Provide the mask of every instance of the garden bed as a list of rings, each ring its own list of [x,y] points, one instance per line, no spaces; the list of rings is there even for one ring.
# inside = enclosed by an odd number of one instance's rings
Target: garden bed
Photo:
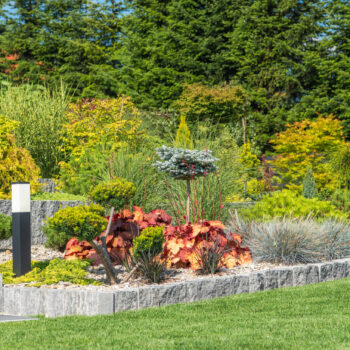
[[[230,269],[222,269],[218,275],[212,276],[200,276],[188,270],[168,271],[168,277],[164,283],[160,284],[146,285],[140,280],[114,286],[80,286],[63,283],[48,286],[34,287],[19,285],[1,285],[0,292],[0,312],[20,316],[42,314],[48,317],[53,317],[69,315],[86,315],[111,314],[126,310],[135,310],[150,307],[208,299],[236,294],[254,292],[285,287],[298,286],[343,278],[350,276],[350,258],[328,262],[293,266],[279,266],[252,264]],[[91,271],[91,275],[102,275],[102,273]]]

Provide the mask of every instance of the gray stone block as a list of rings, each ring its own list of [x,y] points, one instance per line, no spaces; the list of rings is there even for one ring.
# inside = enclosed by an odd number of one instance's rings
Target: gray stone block
[[[114,294],[113,292],[96,292],[97,301],[97,312],[93,314],[96,315],[106,315],[113,314],[114,312],[114,307],[115,303]]]
[[[232,294],[236,294],[247,293],[249,292],[249,274],[238,274],[240,275],[233,276],[232,283]]]
[[[63,303],[64,304],[60,306],[64,309],[64,315],[67,315],[84,314],[85,311],[87,315],[88,313],[88,309],[85,302],[86,296],[86,291],[72,290],[66,289],[68,290],[61,290],[64,294],[64,298]],[[85,307],[85,309],[83,309],[83,304]]]
[[[126,289],[124,290],[119,290],[115,292],[114,293],[115,302],[114,305],[114,312],[118,312],[128,310],[137,310],[138,308],[138,290],[136,289]]]
[[[214,298],[217,296],[216,287],[216,282],[214,278],[204,278],[197,281],[197,296],[196,300],[204,300]]]
[[[333,264],[329,262],[330,263],[324,263],[318,264],[319,268],[319,281],[321,282],[328,281],[332,281],[333,279]]]
[[[293,269],[293,274],[294,286],[300,286],[308,284],[317,283],[319,282],[319,268],[318,264],[307,264],[309,265],[301,266],[294,266]]]
[[[344,260],[335,260],[337,261],[333,261],[333,278],[336,279],[341,279],[347,277],[348,273],[348,262]]]
[[[186,296],[186,298],[182,301],[186,302],[190,302],[197,301],[198,299],[198,285],[197,281],[188,281],[190,282],[185,282]]]
[[[138,309],[146,308],[154,306],[157,306],[153,304],[153,287],[151,286],[147,286],[145,287],[140,287],[138,290]]]
[[[19,304],[20,296],[20,292],[21,288],[20,287],[16,287],[6,288],[7,287],[3,288],[3,312],[4,314],[15,315],[20,315],[20,302]]]
[[[279,288],[288,287],[294,286],[293,285],[293,268],[290,268],[286,267],[284,268],[277,268],[279,279]]]
[[[347,259],[342,259],[342,260],[344,263],[346,267],[345,268],[345,277],[350,277],[350,259],[346,258]]]
[[[65,293],[66,295],[65,290],[49,289],[48,289],[44,291],[45,297],[43,301],[44,303],[44,312],[46,317],[52,317],[65,316],[64,303]]]
[[[19,298],[18,303],[19,301],[19,314],[22,316],[32,316],[46,313],[44,309],[45,301],[45,294],[41,288],[29,287],[20,288]]]
[[[215,280],[216,297],[222,297],[234,294],[234,290],[235,286],[234,281],[234,276],[219,276],[221,277],[216,277]]]
[[[275,289],[279,287],[279,271],[275,269],[276,270],[263,270],[265,283],[264,288],[264,290]]]
[[[166,285],[154,286],[153,289],[153,306],[162,306],[170,304],[178,303],[183,300],[180,300],[181,286],[176,284],[164,284]]]
[[[249,275],[249,292],[251,293],[264,290],[265,284],[265,282],[264,273],[258,272],[254,272]]]

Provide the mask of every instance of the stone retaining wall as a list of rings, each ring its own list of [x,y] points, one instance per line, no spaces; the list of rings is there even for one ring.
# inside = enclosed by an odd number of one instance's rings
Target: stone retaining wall
[[[190,302],[244,293],[248,293],[285,287],[298,286],[350,277],[350,259],[343,259],[324,263],[269,269],[247,274],[200,278],[196,280],[185,282],[120,289],[113,291],[99,291],[72,289],[50,289],[30,287],[12,287],[0,285],[0,313],[23,316],[36,315],[40,314],[50,317],[73,315],[87,315],[110,314],[127,310],[134,310],[171,304]]]
[[[42,233],[41,227],[43,226],[43,222],[46,218],[54,215],[60,208],[68,207],[73,207],[83,203],[79,201],[31,201],[31,217],[32,237],[31,244],[44,244],[46,240],[46,236]],[[7,215],[11,215],[11,200],[0,200],[0,212]],[[6,240],[0,240],[0,249],[9,248],[12,246],[12,238]]]

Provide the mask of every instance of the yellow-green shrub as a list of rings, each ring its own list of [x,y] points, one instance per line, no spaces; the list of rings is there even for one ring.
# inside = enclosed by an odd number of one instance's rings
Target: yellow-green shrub
[[[115,211],[120,211],[130,200],[134,196],[136,189],[133,183],[129,182],[124,179],[120,178],[116,178],[108,182],[102,183],[98,185],[91,191],[90,196],[93,201],[106,207],[112,206],[117,210]]]
[[[61,281],[66,282],[70,282],[74,284],[85,285],[99,285],[101,283],[92,279],[87,278],[88,273],[87,268],[91,263],[87,260],[77,260],[69,261],[57,258],[50,261],[31,261],[31,271],[24,275],[16,278],[13,272],[13,266],[12,259],[0,265],[0,271],[3,275],[3,282],[6,284],[10,284],[29,283],[30,286],[37,286],[53,284],[57,283]]]
[[[27,150],[16,146],[14,131],[18,123],[10,120],[4,116],[0,115],[0,198],[6,199],[11,197],[11,182],[30,181],[31,185],[31,192],[33,193],[40,187],[36,181],[39,177],[40,170],[35,164],[32,158]]]
[[[306,120],[292,124],[288,124],[286,130],[278,134],[270,141],[274,146],[277,157],[273,162],[276,168],[276,172],[281,176],[282,180],[286,187],[292,190],[296,190],[301,193],[303,179],[308,168],[312,168],[314,177],[319,190],[325,189],[330,191],[334,191],[338,185],[338,180],[334,173],[331,162],[334,152],[343,147],[345,143],[341,122],[331,115],[327,117],[320,117],[314,121]]]
[[[86,163],[86,154],[93,152],[97,158],[102,160],[111,158],[117,151],[126,146],[135,147],[144,139],[144,135],[140,128],[141,120],[138,111],[129,98],[123,96],[116,99],[110,99],[104,100],[96,99],[89,101],[85,100],[75,104],[71,104],[70,111],[67,116],[67,123],[63,126],[64,131],[62,137],[65,144],[65,150],[69,157],[69,161],[60,163],[61,167],[61,179],[60,188],[68,192],[72,192],[76,194],[86,194],[78,191],[81,189],[87,189],[81,184],[76,185],[75,182],[80,180],[80,174]],[[98,154],[95,153],[98,148]]]
[[[103,216],[104,214],[104,210],[102,206],[93,204],[94,205],[86,206],[81,205],[74,207],[67,207],[56,212],[53,217],[47,219],[42,229],[47,238],[46,246],[63,250],[69,239],[75,236],[80,238],[83,235],[89,235],[90,229],[85,226],[91,222],[95,228],[96,234],[95,236],[99,235],[104,229],[106,225],[106,221]],[[82,232],[86,229],[86,233]]]
[[[242,209],[241,214],[244,218],[252,220],[271,219],[277,217],[305,217],[309,215],[317,219],[334,218],[346,220],[347,216],[346,214],[336,209],[337,208],[328,201],[321,201],[316,198],[309,199],[289,190],[281,190],[283,191],[278,191],[265,195],[261,201],[257,202],[254,206],[247,209]]]
[[[159,227],[148,227],[143,230],[139,236],[134,239],[133,243],[134,247],[133,251],[133,255],[136,259],[150,253],[151,256],[155,256],[162,252],[163,248],[164,238],[164,227],[157,226]]]

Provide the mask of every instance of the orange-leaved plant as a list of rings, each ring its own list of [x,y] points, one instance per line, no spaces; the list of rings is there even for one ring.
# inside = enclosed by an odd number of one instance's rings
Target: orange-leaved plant
[[[249,248],[245,247],[241,247],[242,240],[241,236],[231,232],[227,235],[224,230],[225,226],[219,221],[204,221],[194,224],[188,224],[177,226],[170,226],[166,227],[165,232],[164,258],[166,259],[168,267],[186,268],[190,267],[195,270],[199,270],[201,266],[198,255],[198,252],[202,249],[213,247],[216,245],[225,251],[220,261],[220,267],[232,268],[238,265],[252,262],[251,256]]]

